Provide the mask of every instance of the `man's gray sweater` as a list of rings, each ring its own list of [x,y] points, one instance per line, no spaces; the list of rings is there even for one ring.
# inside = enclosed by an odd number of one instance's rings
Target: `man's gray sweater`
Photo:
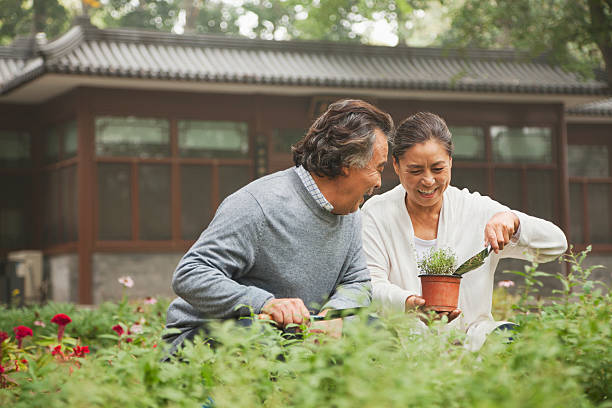
[[[239,317],[248,313],[248,308],[239,308],[242,304],[250,307],[257,314],[270,298],[300,298],[310,310],[335,309],[369,305],[371,297],[370,277],[361,243],[361,222],[359,212],[343,216],[333,214],[321,208],[307,190],[292,168],[256,180],[233,194],[223,201],[211,223],[181,260],[173,276],[172,287],[179,297],[170,304],[167,315],[167,328],[179,328],[184,333],[203,324],[206,319]],[[171,335],[167,340],[176,342],[181,335]]]

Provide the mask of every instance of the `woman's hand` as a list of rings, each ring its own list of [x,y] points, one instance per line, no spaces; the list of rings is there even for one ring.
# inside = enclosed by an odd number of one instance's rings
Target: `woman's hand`
[[[426,305],[425,299],[420,296],[412,295],[406,299],[405,304],[405,311],[414,311],[422,308],[423,312],[427,312],[432,309],[429,309]],[[449,323],[456,318],[461,314],[461,309],[456,309],[451,312],[441,312],[437,313],[435,319],[441,319],[443,315],[447,317]],[[421,314],[420,319],[426,323],[431,319],[427,315]]]
[[[519,228],[520,222],[519,218],[512,211],[507,211],[503,212],[500,212],[494,215],[486,224],[484,234],[485,246],[490,245],[492,250],[497,254],[501,250],[510,242],[510,240]]]

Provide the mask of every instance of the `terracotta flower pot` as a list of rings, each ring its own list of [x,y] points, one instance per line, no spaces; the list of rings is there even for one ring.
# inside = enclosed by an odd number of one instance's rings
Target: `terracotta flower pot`
[[[449,275],[434,275],[423,274],[419,275],[421,280],[422,296],[426,301],[425,306],[429,307],[438,312],[449,312],[457,309],[461,276]]]

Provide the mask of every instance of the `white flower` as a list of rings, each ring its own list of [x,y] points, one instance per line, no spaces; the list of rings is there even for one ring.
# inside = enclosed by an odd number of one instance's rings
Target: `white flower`
[[[498,286],[506,288],[512,287],[516,284],[511,280],[503,280],[498,282]]]
[[[130,276],[123,276],[118,279],[119,283],[128,288],[132,288],[134,284],[134,282]]]

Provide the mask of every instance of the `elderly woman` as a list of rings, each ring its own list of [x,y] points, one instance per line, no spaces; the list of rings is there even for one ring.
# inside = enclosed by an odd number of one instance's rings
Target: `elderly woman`
[[[401,123],[392,144],[393,167],[400,180],[400,185],[381,195],[372,198],[362,207],[363,225],[363,245],[372,279],[373,298],[385,306],[407,311],[426,305],[421,293],[417,261],[432,247],[454,249],[460,264],[485,247],[491,245],[492,252],[482,266],[464,275],[461,283],[458,309],[449,314],[450,325],[467,332],[469,348],[476,349],[482,346],[488,333],[508,322],[495,322],[491,313],[492,296],[495,270],[500,258],[516,258],[541,262],[551,261],[566,251],[567,245],[565,236],[559,228],[550,222],[513,210],[485,196],[450,186],[453,146],[450,133],[443,119],[433,113],[417,113]]]

